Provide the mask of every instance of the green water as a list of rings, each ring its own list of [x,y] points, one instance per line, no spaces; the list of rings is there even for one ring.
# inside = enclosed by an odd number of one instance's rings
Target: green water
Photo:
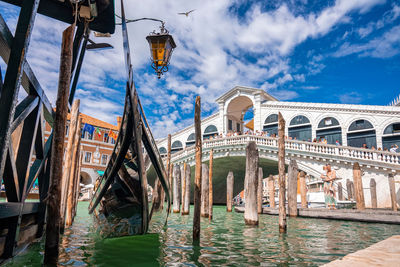
[[[202,217],[200,246],[192,246],[191,236],[193,209],[188,217],[175,214],[170,215],[167,228],[159,234],[108,239],[104,240],[99,239],[91,228],[91,219],[87,214],[87,202],[79,203],[78,215],[72,228],[67,229],[62,240],[62,247],[60,257],[60,266],[173,266],[211,266],[268,266],[285,265],[316,266],[337,259],[347,254],[366,247],[395,234],[400,234],[400,226],[396,225],[375,224],[340,221],[296,218],[288,220],[288,233],[279,235],[278,230],[278,216],[261,215],[259,227],[249,227],[244,225],[243,214],[235,213],[226,213],[224,206],[218,206],[214,208],[214,219],[211,223]],[[43,243],[35,243],[12,261],[5,266],[40,266],[42,261]]]

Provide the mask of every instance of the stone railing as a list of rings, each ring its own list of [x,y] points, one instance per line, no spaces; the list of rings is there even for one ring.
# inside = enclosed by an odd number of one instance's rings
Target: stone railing
[[[299,154],[317,155],[324,158],[331,159],[335,157],[338,158],[367,161],[377,163],[391,164],[400,165],[400,153],[394,153],[383,151],[343,146],[339,146],[320,143],[308,142],[296,140],[285,140],[285,149],[291,153],[296,153],[297,150]],[[260,136],[250,135],[243,135],[241,136],[229,137],[203,141],[203,150],[206,151],[212,148],[227,147],[234,147],[238,145],[245,145],[250,141],[254,141],[261,148],[271,148],[277,150],[278,146],[278,138]],[[195,149],[194,145],[185,149],[172,154],[171,159],[173,162],[195,153]]]

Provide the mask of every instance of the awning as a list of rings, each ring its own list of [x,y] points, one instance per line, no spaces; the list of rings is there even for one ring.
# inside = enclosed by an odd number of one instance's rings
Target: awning
[[[245,126],[247,128],[253,131],[254,131],[254,119],[252,119],[252,120],[248,122]]]
[[[97,169],[97,174],[98,172],[99,176],[103,176],[104,175],[104,171],[98,170]]]

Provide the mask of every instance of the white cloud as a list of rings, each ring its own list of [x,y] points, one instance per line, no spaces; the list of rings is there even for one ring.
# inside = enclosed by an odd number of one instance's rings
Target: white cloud
[[[363,98],[362,97],[359,93],[355,92],[350,92],[343,94],[339,96],[339,99],[341,103],[348,104],[357,104],[361,102]]]

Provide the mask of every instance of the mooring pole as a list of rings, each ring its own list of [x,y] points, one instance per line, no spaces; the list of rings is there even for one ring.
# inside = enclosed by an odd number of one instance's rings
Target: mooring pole
[[[244,214],[245,224],[250,225],[258,225],[257,200],[258,174],[258,169],[259,155],[256,143],[252,141],[247,144],[246,150],[246,168],[244,185],[245,203],[245,210]]]
[[[306,180],[305,173],[304,171],[300,171],[299,178],[300,191],[301,199],[301,206],[302,208],[306,208],[308,207],[307,203],[307,199],[306,194],[307,196]]]
[[[209,168],[207,164],[203,163],[202,166],[202,183],[201,190],[202,188],[201,197],[201,216],[207,218],[209,217]]]
[[[182,208],[182,215],[187,215],[189,214],[190,206],[190,192],[191,174],[191,169],[189,164],[184,163],[185,177],[184,184],[185,182],[184,191],[184,204]]]
[[[371,207],[375,209],[377,208],[377,197],[376,186],[376,182],[374,178],[373,177],[370,181],[370,186],[371,202]]]
[[[352,183],[348,178],[346,181],[347,196],[348,200],[350,200],[354,198],[353,196],[352,187]]]
[[[172,196],[172,187],[173,189],[172,180],[172,176],[170,171],[171,167],[171,134],[168,134],[167,152],[167,156],[166,167],[167,177],[169,184],[170,193],[170,197],[171,201],[173,201]]]
[[[63,166],[64,144],[65,132],[68,108],[68,98],[69,94],[72,60],[72,50],[74,31],[75,25],[70,25],[63,33],[61,52],[60,67],[58,91],[57,95],[55,117],[53,131],[54,135],[52,145],[50,176],[50,185],[47,198],[46,197],[47,209],[46,238],[45,247],[44,264],[52,265],[56,265],[57,263],[59,252],[58,250],[61,221],[60,207]]]
[[[343,187],[341,182],[338,182],[338,199],[342,201],[343,199]]]
[[[74,176],[72,180],[74,181],[73,188],[72,193],[73,191],[72,198],[72,205],[71,203],[72,210],[71,217],[72,215],[72,219],[71,226],[73,222],[76,214],[76,209],[79,193],[80,176],[81,158],[82,158],[81,153],[81,134],[82,134],[81,130],[82,123],[82,119],[79,119],[77,128],[76,137],[78,142],[77,143],[77,147],[75,155],[75,162],[74,173],[70,173]]]
[[[394,178],[393,174],[389,174],[388,181],[389,179],[389,186],[391,199],[392,209],[393,211],[397,211],[398,209],[397,205],[396,196],[395,185]]]
[[[196,140],[195,145],[196,153],[195,158],[196,162],[195,165],[195,177],[194,200],[194,207],[193,228],[193,243],[199,243],[200,239],[200,211],[201,191],[202,161],[202,157],[201,124],[201,103],[200,96],[197,96],[195,103],[195,115],[194,117],[195,135]]]
[[[76,176],[78,177],[74,180],[76,181],[74,188],[75,195],[74,196],[74,203],[73,208],[74,206],[74,213],[73,211],[74,216],[73,219],[75,218],[76,214],[77,207],[79,198],[80,190],[80,175],[83,157],[83,152],[81,152],[82,149],[81,144],[81,140],[80,138],[79,145],[79,149],[77,153],[78,155],[78,167],[76,171]]]
[[[353,166],[353,177],[355,193],[356,202],[356,206],[358,210],[365,210],[365,204],[363,188],[361,171],[360,167],[358,163],[359,162],[355,162]]]
[[[213,150],[212,148],[210,152],[209,167],[209,220],[212,220],[213,214],[213,186],[212,182],[213,174]]]
[[[259,166],[258,173],[258,179],[257,196],[257,209],[259,214],[262,214],[263,212],[263,207],[262,209],[263,201],[263,169],[260,167]]]
[[[286,214],[286,201],[285,170],[285,121],[281,113],[279,111],[278,116],[278,159],[279,181],[279,232],[284,233],[287,231]]]
[[[274,177],[271,173],[268,178],[268,188],[269,198],[270,206],[271,208],[275,208],[275,188]]]
[[[80,137],[78,128],[80,128],[79,109],[80,100],[78,99],[74,101],[72,108],[70,124],[71,131],[69,133],[74,135],[73,140],[73,145],[70,152],[72,155],[70,170],[69,169],[68,186],[66,204],[66,213],[65,218],[66,226],[72,226],[73,208],[73,204],[74,188],[76,176],[76,170],[78,161],[77,158],[77,152],[79,148],[79,141]],[[64,168],[64,174],[66,171]],[[74,125],[74,127],[71,126]]]
[[[232,171],[230,171],[227,176],[227,198],[226,202],[227,208],[227,212],[232,212],[233,196],[234,180],[234,176]]]
[[[173,213],[178,213],[180,212],[180,208],[179,185],[180,176],[181,176],[180,170],[180,166],[179,165],[175,165],[177,166],[174,166],[173,185],[173,190],[174,188],[173,195]]]
[[[288,212],[290,217],[296,217],[297,215],[297,183],[298,169],[297,165],[296,160],[292,159],[290,159],[288,171]]]

